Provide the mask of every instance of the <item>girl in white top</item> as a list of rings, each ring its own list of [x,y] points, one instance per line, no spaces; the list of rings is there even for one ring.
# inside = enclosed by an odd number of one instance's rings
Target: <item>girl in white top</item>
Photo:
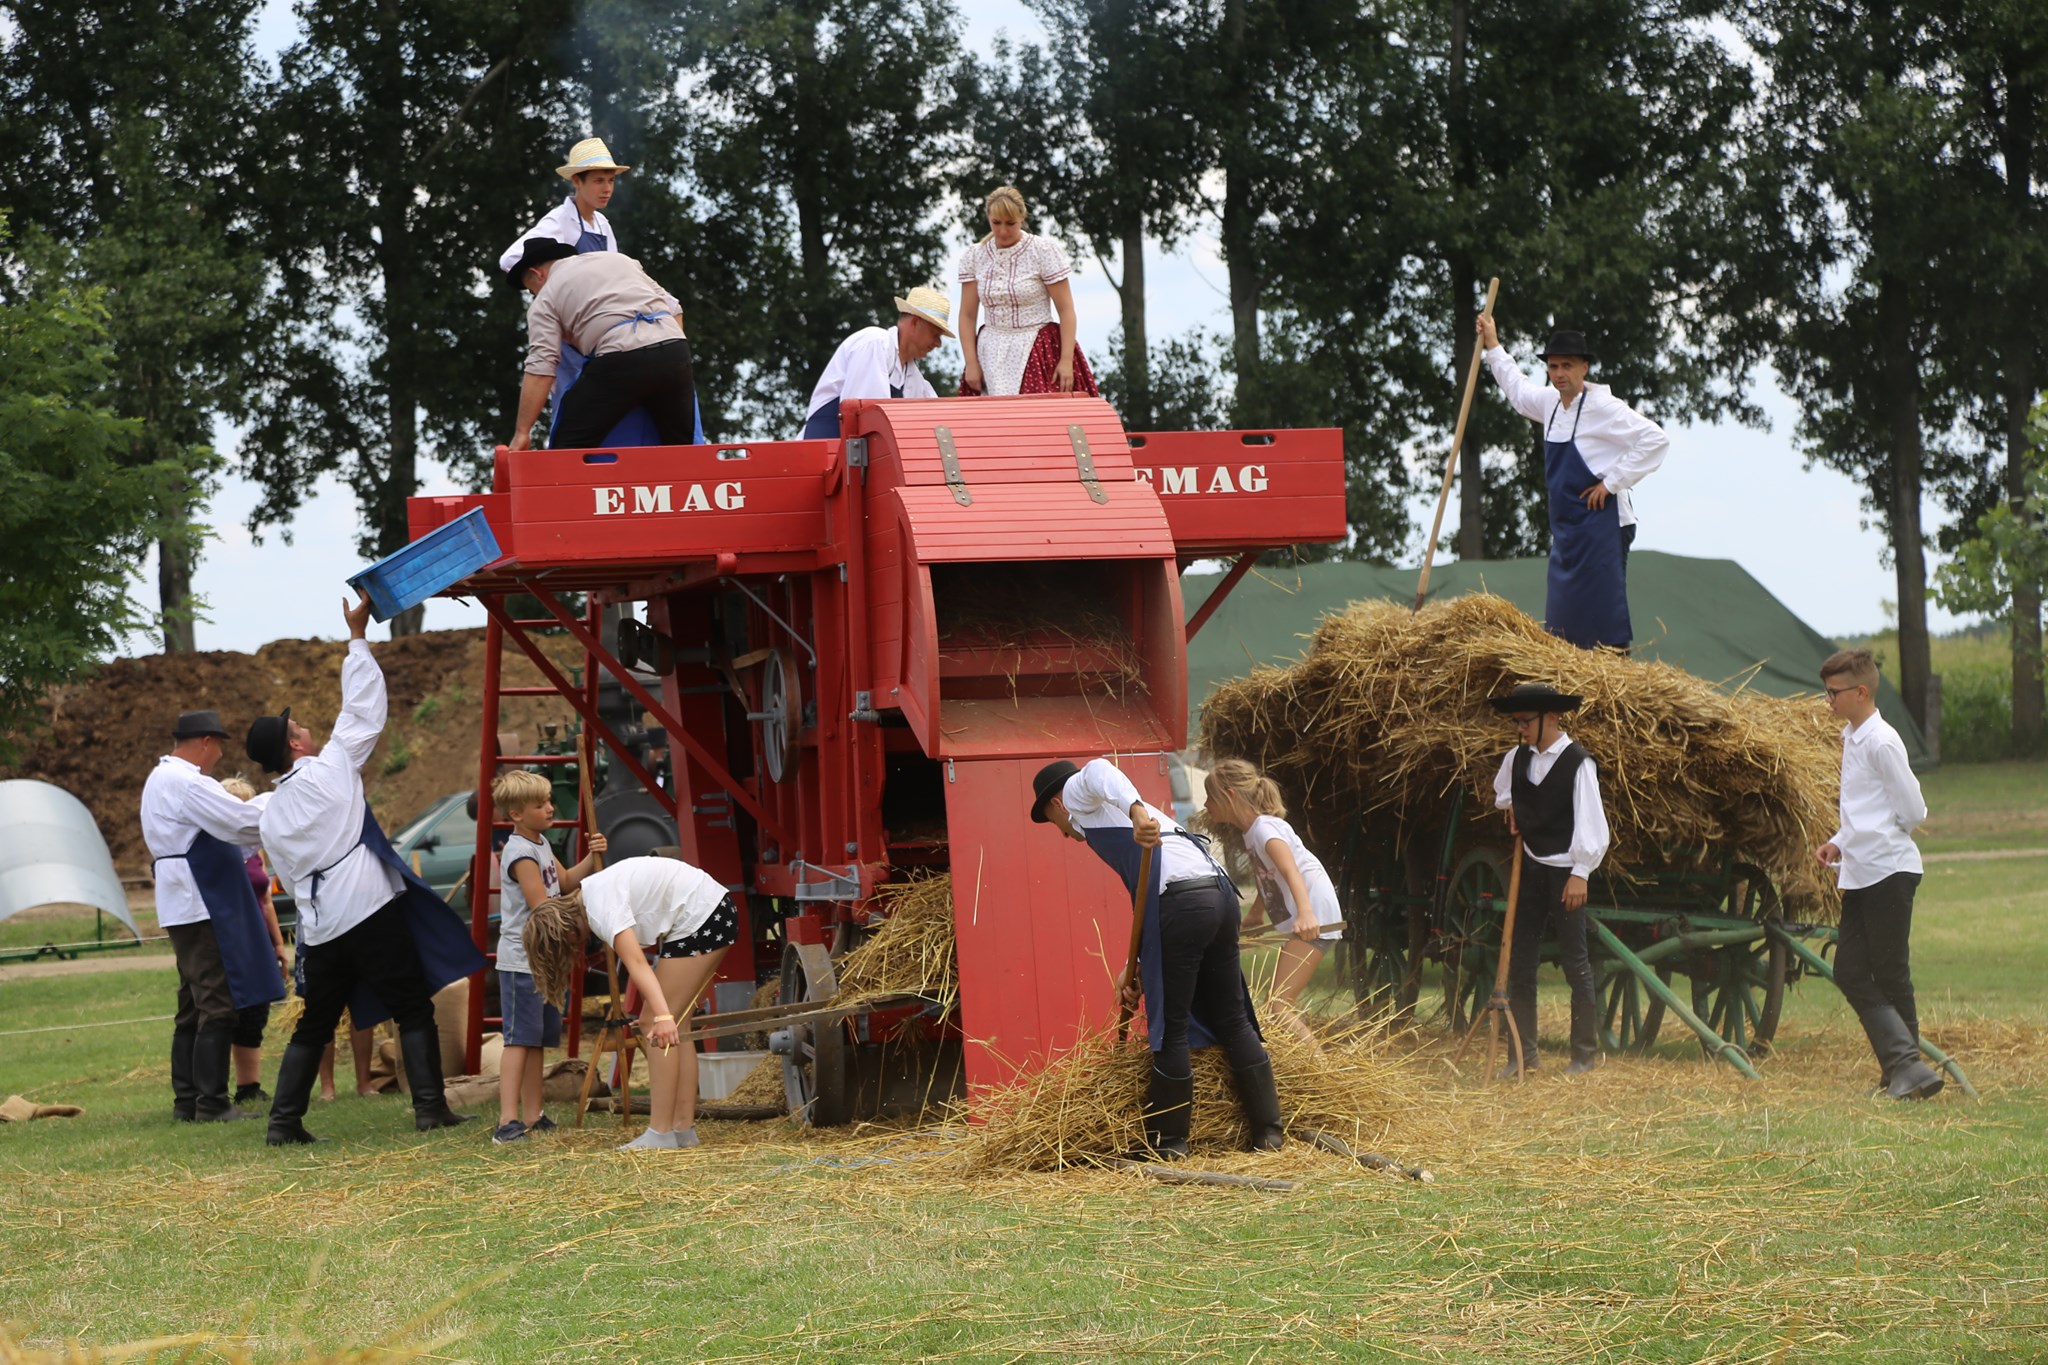
[[[1205,813],[1212,827],[1239,832],[1251,859],[1257,883],[1257,904],[1277,931],[1285,935],[1272,996],[1294,1006],[1322,957],[1344,933],[1341,910],[1330,874],[1284,819],[1285,807],[1277,785],[1247,761],[1231,759],[1218,762],[1207,775]],[[1297,1015],[1288,1016],[1297,1033],[1314,1040]]]
[[[991,233],[960,256],[958,271],[961,293],[959,336],[964,356],[961,393],[992,396],[1058,391],[1098,395],[1095,379],[1075,341],[1076,321],[1067,255],[1055,239],[1025,232],[1026,208],[1020,192],[1004,185],[989,194],[985,205]]]
[[[723,886],[705,872],[678,859],[651,856],[626,859],[584,878],[577,892],[542,902],[531,911],[523,940],[536,987],[544,999],[561,999],[581,965],[585,940],[593,933],[612,947],[641,998],[639,1025],[649,1046],[650,1125],[645,1132],[621,1150],[665,1150],[699,1145],[694,1129],[698,1069],[694,1045],[680,1042],[678,1020],[691,1014],[737,935],[737,910]],[[645,954],[657,950],[657,961],[650,967]]]

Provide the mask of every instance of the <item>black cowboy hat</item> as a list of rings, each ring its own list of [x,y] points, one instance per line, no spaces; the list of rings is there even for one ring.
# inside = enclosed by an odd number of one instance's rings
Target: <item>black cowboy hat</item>
[[[176,741],[212,736],[226,741],[229,736],[217,712],[213,710],[198,710],[180,714],[174,726],[171,737]]]
[[[1575,710],[1583,703],[1581,697],[1558,692],[1546,683],[1524,682],[1518,684],[1503,696],[1491,698],[1489,704],[1504,715],[1518,712],[1559,713]]]
[[[285,771],[289,761],[288,747],[290,708],[286,707],[277,715],[260,717],[251,724],[245,742],[245,751],[248,757],[269,772],[277,773]]]
[[[579,254],[574,246],[551,238],[533,237],[523,240],[521,257],[506,273],[507,286],[516,293],[524,288],[524,275],[529,269]]]
[[[1598,358],[1588,346],[1583,333],[1575,330],[1554,330],[1544,349],[1539,354],[1539,358],[1546,359],[1553,357],[1573,357],[1585,359],[1590,364]]]
[[[1031,810],[1031,820],[1035,823],[1048,823],[1045,808],[1049,801],[1060,794],[1067,781],[1079,771],[1078,766],[1069,760],[1057,760],[1042,767],[1033,779],[1034,801]]]

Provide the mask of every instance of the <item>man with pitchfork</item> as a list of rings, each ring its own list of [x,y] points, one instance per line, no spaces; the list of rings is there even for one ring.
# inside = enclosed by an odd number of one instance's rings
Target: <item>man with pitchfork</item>
[[[1583,648],[1612,647],[1626,650],[1633,640],[1624,580],[1628,551],[1637,533],[1630,489],[1662,464],[1670,445],[1665,431],[1614,396],[1608,386],[1587,382],[1594,355],[1579,331],[1555,331],[1540,356],[1547,365],[1549,388],[1527,381],[1499,341],[1493,317],[1484,311],[1476,322],[1486,364],[1510,405],[1525,418],[1542,423],[1551,533],[1545,617],[1547,631]]]
[[[1255,1150],[1276,1150],[1284,1144],[1284,1128],[1270,1059],[1261,1040],[1239,957],[1240,902],[1238,892],[1201,837],[1182,829],[1170,815],[1146,803],[1129,777],[1104,757],[1080,767],[1064,759],[1044,766],[1034,777],[1033,823],[1052,824],[1065,836],[1084,843],[1119,876],[1134,907],[1143,881],[1143,938],[1135,941],[1139,970],[1125,985],[1126,1012],[1143,990],[1153,1062],[1145,1107],[1145,1149],[1132,1157],[1175,1160],[1187,1157],[1194,1091],[1190,1047],[1220,1045],[1226,1053]]]

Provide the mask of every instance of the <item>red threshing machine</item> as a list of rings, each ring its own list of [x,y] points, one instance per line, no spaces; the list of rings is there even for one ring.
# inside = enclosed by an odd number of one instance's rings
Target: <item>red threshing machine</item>
[[[1343,444],[1339,430],[1127,434],[1108,403],[1078,396],[847,402],[840,439],[605,450],[497,451],[492,493],[410,500],[415,539],[475,507],[484,510],[505,557],[446,592],[480,599],[490,616],[480,780],[486,789],[497,768],[563,757],[499,752],[499,697],[557,693],[630,774],[675,815],[683,857],[727,883],[747,918],[709,1007],[745,1010],[754,984],[781,973],[781,1006],[750,1009],[730,1030],[775,1028],[793,1110],[822,1125],[886,1111],[1011,1079],[1112,1020],[1130,913],[1116,881],[1093,859],[1028,822],[1032,773],[1050,758],[1113,755],[1159,805],[1167,804],[1167,754],[1186,743],[1186,641],[1264,549],[1346,535]],[[864,932],[877,887],[926,867],[952,871],[960,990],[957,1017],[932,1018],[924,1001],[835,1013],[833,959]],[[600,671],[613,675],[667,733],[674,770],[665,790],[608,729],[596,704]],[[1213,556],[1237,561],[1222,589],[1185,625],[1179,571]],[[581,679],[565,676],[532,637],[542,626],[568,630],[586,653]],[[498,663],[507,641],[525,651],[549,682],[538,689],[503,686]],[[613,649],[597,626],[604,604],[645,603],[644,621],[623,621]],[[474,886],[489,887],[491,821],[480,819]],[[480,1048],[483,991],[471,990],[470,1063]],[[489,895],[472,898],[479,944],[488,952]],[[518,620],[507,605],[529,594],[546,614]],[[590,595],[581,613],[563,604],[564,591]]]

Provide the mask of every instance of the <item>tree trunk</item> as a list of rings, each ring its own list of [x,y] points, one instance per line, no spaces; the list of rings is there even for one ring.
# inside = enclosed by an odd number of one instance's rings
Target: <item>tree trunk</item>
[[[2033,267],[2007,289],[2008,315],[2003,349],[2006,419],[2006,493],[2016,515],[2024,510],[2028,418],[2035,399],[2037,331],[2032,314],[2038,287]],[[2041,587],[2015,578],[2010,608],[2011,684],[2010,747],[2014,757],[2040,754],[2048,729],[2044,721]],[[2033,216],[2033,186],[2039,104],[2027,53],[2007,50],[2004,116],[2000,128],[2009,234],[2014,242],[2026,242]]]
[[[1221,52],[1226,64],[1225,102],[1228,127],[1224,150],[1225,193],[1221,226],[1221,243],[1228,272],[1229,299],[1232,317],[1233,361],[1236,382],[1233,421],[1240,426],[1264,424],[1269,418],[1259,393],[1260,342],[1258,316],[1261,284],[1253,245],[1257,218],[1246,124],[1251,112],[1245,78],[1246,0],[1225,0]]]
[[[1123,276],[1121,299],[1127,410],[1123,415],[1127,428],[1143,432],[1152,426],[1152,397],[1149,380],[1149,356],[1145,317],[1144,234],[1142,214],[1132,210],[1122,232]]]
[[[191,615],[191,585],[196,555],[188,543],[169,539],[158,542],[159,566],[159,603],[163,618],[163,647],[165,655],[196,653],[195,624]]]
[[[1931,670],[1926,607],[1926,572],[1921,513],[1923,455],[1919,411],[1920,381],[1913,343],[1907,285],[1887,274],[1880,279],[1877,312],[1889,454],[1889,518],[1896,577],[1901,691],[1914,724],[1924,728],[1927,721],[1928,676]]]
[[[832,189],[830,171],[815,150],[805,150],[793,170],[790,188],[798,222],[801,313],[805,332],[797,347],[807,360],[805,374],[820,375],[841,341],[840,319],[829,314],[827,301],[833,296],[828,235],[828,214]],[[823,79],[817,48],[817,21],[805,8],[789,21],[799,26],[791,59],[794,93],[791,101],[797,148],[812,149],[823,145],[824,99],[818,88]]]
[[[1468,118],[1468,50],[1469,0],[1451,0],[1450,19],[1446,136],[1454,187],[1453,204],[1470,204],[1471,164]],[[1455,400],[1462,395],[1464,370],[1473,340],[1471,306],[1478,275],[1462,244],[1463,224],[1449,224],[1452,244],[1447,260],[1450,290],[1451,390]],[[1483,447],[1470,428],[1459,458],[1459,524],[1456,553],[1461,561],[1486,558]]]

